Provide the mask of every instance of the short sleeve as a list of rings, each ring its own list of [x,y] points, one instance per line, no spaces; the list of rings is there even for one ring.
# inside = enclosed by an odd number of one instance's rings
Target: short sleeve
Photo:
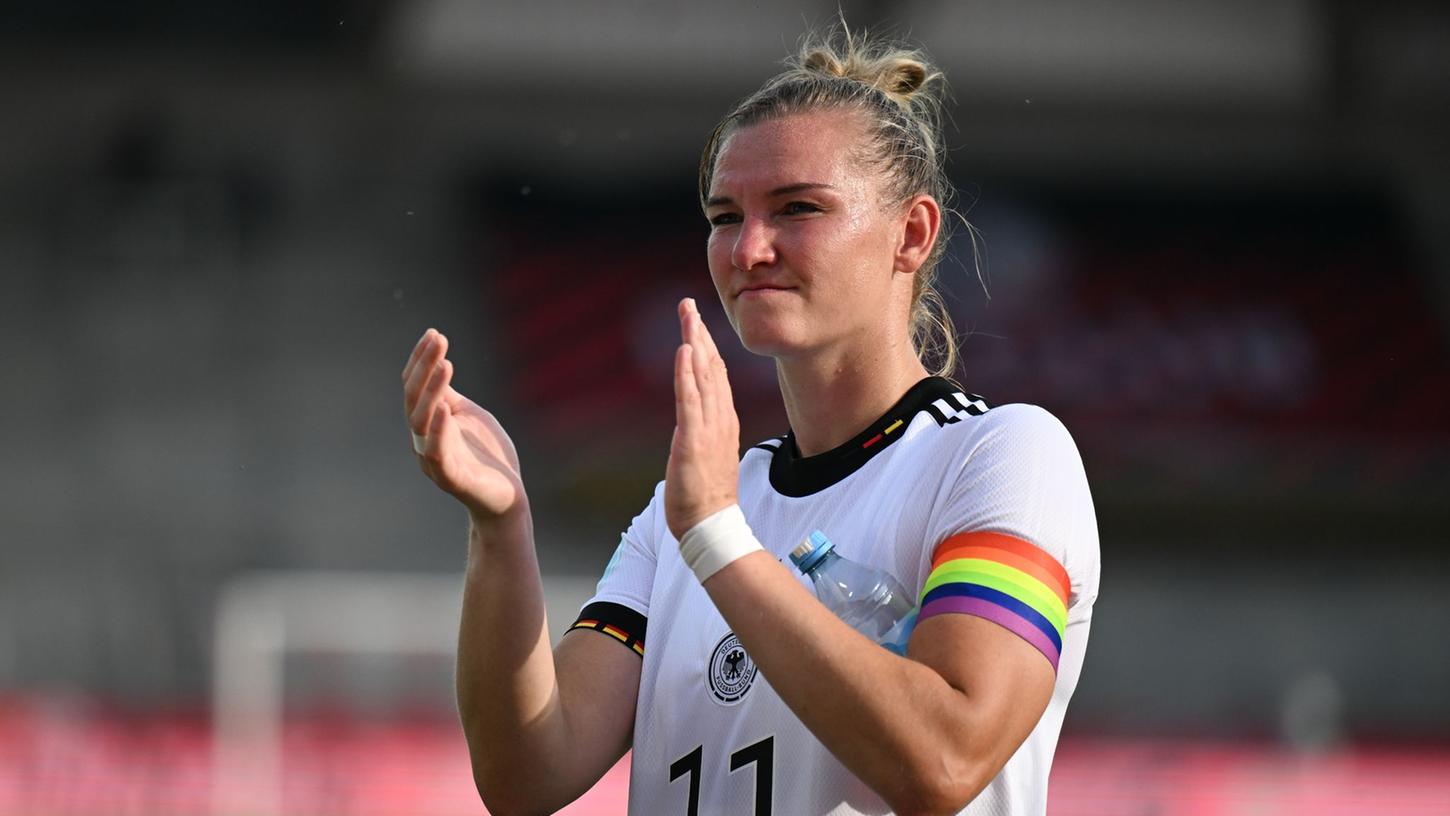
[[[918,620],[949,613],[971,614],[994,621],[1030,642],[1057,668],[1068,623],[1088,619],[1097,594],[1099,563],[1097,522],[1081,458],[1065,426],[1047,411],[1032,405],[1004,405],[984,413],[960,452],[953,479],[932,522],[931,545],[918,569],[923,577]]]
[[[662,523],[663,482],[659,482],[649,504],[631,522],[600,578],[595,593],[582,608],[578,617],[569,629],[592,629],[613,637],[642,656],[644,652],[650,599],[657,562],[656,555]]]

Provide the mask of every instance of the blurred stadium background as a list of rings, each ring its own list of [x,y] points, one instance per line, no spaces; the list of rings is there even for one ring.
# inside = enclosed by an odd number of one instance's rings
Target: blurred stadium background
[[[670,429],[671,302],[687,294],[711,299],[693,182],[700,145],[728,103],[757,86],[808,26],[830,23],[837,3],[707,4],[637,0],[489,3],[470,0],[262,0],[201,3],[0,0],[0,573],[0,814],[477,814],[451,695],[451,660],[465,518],[416,471],[401,416],[397,372],[424,327],[450,333],[461,388],[500,415],[521,449],[558,631],[662,473]],[[987,249],[990,303],[973,277],[966,243],[943,272],[967,340],[962,382],[993,402],[1036,401],[1060,415],[1079,440],[1099,508],[1105,575],[1089,655],[1053,775],[1053,814],[1450,814],[1450,114],[1450,6],[1440,2],[861,0],[840,3],[853,25],[890,27],[921,40],[953,81],[952,170]],[[784,429],[770,366],[741,356],[731,362],[747,441]],[[570,812],[622,813],[623,766]]]

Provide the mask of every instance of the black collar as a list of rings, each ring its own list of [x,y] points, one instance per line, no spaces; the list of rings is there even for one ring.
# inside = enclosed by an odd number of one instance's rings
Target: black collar
[[[915,384],[883,415],[850,440],[831,450],[809,457],[801,457],[793,431],[786,434],[778,445],[761,445],[774,450],[769,473],[771,485],[778,493],[793,497],[808,496],[840,482],[901,437],[906,427],[917,413],[929,409],[933,402],[962,391],[955,383],[940,377],[928,377]]]

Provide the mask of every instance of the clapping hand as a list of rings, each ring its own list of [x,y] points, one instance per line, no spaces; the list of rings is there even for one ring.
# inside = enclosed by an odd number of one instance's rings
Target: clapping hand
[[[423,472],[440,487],[464,504],[476,524],[490,524],[517,512],[528,512],[515,446],[494,416],[450,386],[454,366],[446,357],[448,341],[442,333],[430,328],[418,341],[402,372],[405,414],[414,439],[414,449]]]
[[[674,382],[677,421],[667,467],[664,500],[667,525],[677,539],[701,520],[736,502],[739,459],[739,426],[725,364],[701,318],[694,300],[686,298],[678,305],[682,342],[675,355]]]

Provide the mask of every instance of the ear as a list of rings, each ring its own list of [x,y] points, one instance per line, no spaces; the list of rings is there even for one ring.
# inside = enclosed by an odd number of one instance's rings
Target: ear
[[[929,195],[919,194],[908,203],[901,226],[894,258],[894,270],[907,274],[914,274],[929,258],[939,232],[942,214],[940,205]]]

